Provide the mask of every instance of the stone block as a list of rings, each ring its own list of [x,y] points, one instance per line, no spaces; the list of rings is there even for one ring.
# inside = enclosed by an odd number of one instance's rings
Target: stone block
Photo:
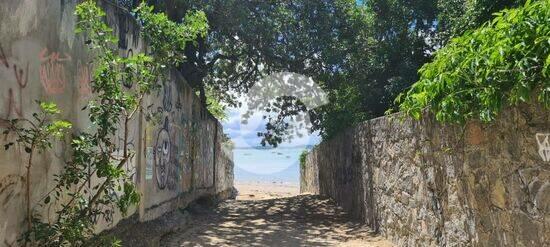
[[[346,187],[357,191],[347,193],[354,196],[361,195],[360,190],[364,188],[370,196],[375,198],[373,203],[364,205],[366,211],[372,212],[378,229],[398,246],[550,246],[550,218],[549,214],[550,186],[550,171],[537,154],[535,132],[550,132],[550,112],[532,104],[504,110],[497,120],[490,124],[471,122],[464,127],[439,124],[427,113],[422,120],[417,122],[409,120],[399,124],[380,118],[364,123],[369,126],[369,133],[361,132],[361,142],[369,144],[357,152],[362,156],[350,159],[360,162],[363,170],[358,181],[364,181],[363,188]],[[320,144],[326,152],[317,153],[330,163],[318,169],[329,174],[336,172],[346,163],[340,162],[333,140]],[[332,176],[327,176],[326,186],[339,186]],[[348,199],[339,199],[342,204]],[[331,195],[336,199],[341,195]],[[331,191],[340,191],[334,187]]]

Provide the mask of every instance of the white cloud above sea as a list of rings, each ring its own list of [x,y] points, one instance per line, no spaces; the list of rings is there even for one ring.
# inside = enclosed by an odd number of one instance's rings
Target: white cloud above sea
[[[228,108],[227,111],[228,118],[222,124],[224,128],[224,132],[230,137],[235,144],[235,148],[244,148],[257,147],[261,146],[261,137],[258,137],[258,132],[264,131],[267,120],[263,119],[264,115],[269,114],[266,112],[255,112],[247,121],[244,125],[242,116],[247,112],[247,107],[241,107],[239,108]],[[314,145],[320,141],[320,137],[316,133],[310,134],[307,129],[303,129],[300,133],[307,133],[300,137],[296,136],[289,142],[283,142],[279,147],[292,147]]]
[[[310,133],[306,127],[296,130],[302,135],[293,136],[290,140],[286,140],[274,149],[260,149],[262,137],[258,137],[258,132],[264,132],[267,121],[264,116],[274,117],[275,113],[263,111],[263,106],[268,105],[280,96],[292,96],[300,100],[308,109],[315,108],[327,103],[327,98],[323,91],[311,78],[291,73],[276,73],[266,77],[259,81],[248,91],[248,95],[239,97],[240,107],[231,108],[227,109],[227,120],[222,123],[225,132],[235,144],[234,159],[236,170],[235,179],[240,179],[246,177],[238,172],[240,171],[250,174],[274,175],[287,172],[297,181],[299,174],[298,170],[291,167],[298,167],[299,157],[304,150],[320,142],[319,133]],[[287,119],[289,124],[296,126],[308,126],[309,120],[308,116],[303,115],[299,117]],[[248,107],[253,110],[253,114],[249,116]],[[247,97],[253,99],[249,101]]]

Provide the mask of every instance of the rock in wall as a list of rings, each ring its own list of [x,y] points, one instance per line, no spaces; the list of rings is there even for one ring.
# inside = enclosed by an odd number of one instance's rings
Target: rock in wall
[[[217,128],[218,132],[217,138],[221,139],[216,140],[215,161],[216,164],[215,169],[215,178],[216,192],[221,194],[225,197],[234,197],[234,191],[233,187],[234,175],[234,171],[233,152],[232,147],[230,147],[228,143],[224,142],[225,138],[224,137],[222,124],[218,124]]]
[[[319,170],[317,165],[318,161],[316,160],[317,156],[315,155],[307,155],[305,164],[300,164],[300,193],[319,194],[319,173],[318,175]]]
[[[401,120],[400,115],[394,115],[371,120],[331,140],[322,143],[310,154],[302,171],[302,184],[318,184],[317,189],[307,185],[304,190],[331,197],[358,218],[393,241],[397,246],[550,246],[550,112],[536,105],[523,105],[519,107],[505,110],[496,121],[490,124],[471,122],[464,126],[442,125],[426,114],[421,121]]]

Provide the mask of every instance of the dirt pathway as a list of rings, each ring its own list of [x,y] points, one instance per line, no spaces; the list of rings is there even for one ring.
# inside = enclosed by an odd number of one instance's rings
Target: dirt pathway
[[[349,221],[347,215],[330,201],[317,196],[307,195],[264,200],[235,200],[225,202],[210,210],[194,210],[189,228],[166,236],[161,241],[161,246],[271,246],[374,246],[385,247],[392,245],[379,237],[373,236],[368,230],[357,223]]]

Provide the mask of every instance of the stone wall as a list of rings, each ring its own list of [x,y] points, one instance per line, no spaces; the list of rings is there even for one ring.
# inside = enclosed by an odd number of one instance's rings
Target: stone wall
[[[339,204],[399,246],[550,246],[550,111],[537,106],[524,105],[503,112],[496,121],[490,124],[471,122],[464,126],[442,125],[427,115],[420,121],[400,120],[400,114],[371,120],[331,140],[322,143],[309,154],[306,164],[302,169],[302,184],[310,184],[302,188],[302,192],[314,192],[334,198]]]
[[[300,194],[319,194],[319,176],[318,174],[319,170],[317,166],[318,163],[316,159],[318,157],[315,155],[307,155],[305,164],[300,164]]]
[[[233,187],[233,165],[230,154],[219,151],[223,135],[221,125],[202,107],[191,89],[177,72],[172,72],[159,91],[149,96],[144,104],[161,116],[159,121],[147,121],[143,113],[131,123],[130,137],[131,145],[136,154],[126,168],[132,174],[142,196],[139,206],[131,210],[131,214],[137,214],[142,221],[153,219],[171,210],[183,206],[200,197],[227,194]],[[52,101],[58,104],[62,112],[61,117],[72,122],[74,132],[84,131],[91,126],[86,110],[82,110],[93,96],[90,87],[92,68],[83,38],[75,33],[75,19],[74,12],[77,1],[49,0],[6,0],[0,6],[0,129],[5,128],[5,120],[16,118],[29,118],[38,110],[35,100]],[[0,246],[12,246],[20,234],[25,220],[23,183],[24,167],[22,162],[27,158],[21,147],[16,146],[8,151],[0,149]],[[56,142],[52,151],[38,155],[32,170],[32,204],[36,205],[53,185],[53,176],[59,172],[69,158],[68,142]],[[128,12],[109,1],[99,1],[107,15],[106,19],[119,39],[118,44],[120,55],[131,56],[145,50],[145,45],[139,34],[139,29],[134,19]],[[99,222],[98,231],[112,227],[104,222]],[[2,145],[13,140],[14,136],[2,137]],[[121,219],[120,214],[115,214],[115,223]],[[132,84],[128,82],[126,86],[131,89]]]

